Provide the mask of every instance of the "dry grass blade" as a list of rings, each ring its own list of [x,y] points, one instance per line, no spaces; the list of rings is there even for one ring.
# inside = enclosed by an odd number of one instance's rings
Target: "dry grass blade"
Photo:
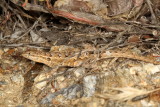
[[[111,88],[111,89],[116,91],[120,91],[122,93],[114,94],[102,94],[104,95],[100,94],[96,94],[97,97],[101,97],[107,99],[115,100],[122,101],[129,101],[139,96],[147,95],[156,91],[160,90],[160,88],[153,90],[150,91],[137,89],[138,88],[127,87],[123,87],[125,88]]]

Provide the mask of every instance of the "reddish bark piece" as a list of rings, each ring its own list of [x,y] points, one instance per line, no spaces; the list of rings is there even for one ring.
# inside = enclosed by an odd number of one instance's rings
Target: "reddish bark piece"
[[[131,43],[136,42],[140,42],[140,35],[133,35],[128,38],[128,42],[130,43],[133,42]]]
[[[123,31],[128,28],[128,26],[124,24],[120,25],[122,24],[118,25],[119,24],[115,25],[102,25],[105,24],[104,22],[94,21],[90,19],[82,17],[79,17],[68,12],[63,11],[59,10],[52,10],[51,13],[55,14],[55,15],[67,18],[75,21],[80,23],[92,25],[96,25],[100,27],[104,28],[111,31],[115,31],[120,32],[118,31]]]
[[[144,35],[143,34],[142,39],[146,39],[153,38],[152,36],[148,35]]]
[[[78,17],[68,12],[58,10],[54,10],[51,12],[59,16],[60,16],[74,20],[80,22],[89,24],[93,25],[97,25],[101,23],[98,22],[95,22],[89,19],[85,18]]]
[[[25,7],[27,5],[28,1],[29,0],[25,0],[25,1],[22,5],[22,7]]]
[[[108,24],[107,21],[110,22],[108,21],[113,18],[117,18],[126,17],[124,18],[132,17],[132,15],[127,15],[131,12],[129,11],[133,11],[130,13],[134,13],[133,10],[135,7],[139,7],[142,5],[143,1],[143,0],[138,1],[136,0],[114,0],[110,1],[94,0],[57,0],[54,5],[54,9],[50,11],[52,12],[51,13],[55,14],[55,15],[70,19],[77,22],[92,25],[99,27],[104,28],[110,31],[123,31],[127,29],[128,27],[127,25],[123,24]]]
[[[23,3],[22,6],[23,7],[25,7],[27,3]]]

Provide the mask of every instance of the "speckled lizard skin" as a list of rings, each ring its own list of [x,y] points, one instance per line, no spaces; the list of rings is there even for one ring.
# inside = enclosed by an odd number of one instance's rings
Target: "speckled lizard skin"
[[[49,67],[62,66],[77,67],[82,65],[83,67],[84,62],[86,62],[90,60],[96,60],[108,58],[126,58],[138,60],[150,63],[156,64],[160,64],[160,62],[156,61],[156,58],[152,56],[141,56],[136,54],[130,53],[132,52],[115,51],[114,50],[102,52],[98,54],[97,54],[93,52],[82,51],[78,48],[76,48],[69,46],[53,46],[52,49],[53,50],[49,52],[39,51],[28,51],[22,54],[22,56],[28,59],[48,65]]]

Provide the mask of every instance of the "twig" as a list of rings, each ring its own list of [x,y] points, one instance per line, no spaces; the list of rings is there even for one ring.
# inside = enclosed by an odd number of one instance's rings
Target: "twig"
[[[147,3],[149,7],[150,13],[151,11],[152,23],[155,24],[158,22],[155,14],[151,5],[153,3],[149,0],[146,0]]]
[[[44,44],[41,42],[37,43],[26,43],[12,44],[0,44],[0,48],[9,48],[20,47],[24,47],[24,46],[28,47],[37,48],[46,49],[50,49],[50,47],[37,46],[39,45],[36,44]]]
[[[122,38],[122,37],[126,32],[128,30],[121,32],[118,33],[116,38],[111,42],[105,46],[99,49],[101,51],[107,48],[115,43],[121,38]]]
[[[70,42],[69,45],[71,45],[79,43],[86,41],[89,41],[100,38],[106,38],[111,37],[116,35],[116,33],[107,33],[109,34],[105,33],[99,34],[95,33],[97,34],[86,34],[88,35],[84,34],[77,34],[79,35],[83,35],[81,36],[75,36],[75,38],[73,37]],[[74,35],[78,35],[76,34],[71,34]]]
[[[16,14],[20,21],[24,27],[26,30],[27,28],[27,27],[23,20],[19,14]]]
[[[17,41],[26,35],[38,24],[39,20],[36,20],[32,26],[22,35],[15,40],[15,43]],[[39,19],[39,18],[38,17],[38,19]]]

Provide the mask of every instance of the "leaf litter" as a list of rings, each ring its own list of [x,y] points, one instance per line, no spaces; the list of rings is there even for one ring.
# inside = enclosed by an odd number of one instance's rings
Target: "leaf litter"
[[[117,107],[140,106],[158,106],[159,104],[160,81],[159,42],[159,18],[160,10],[159,12],[160,3],[155,0],[120,0],[114,0],[110,1],[104,0],[49,0],[44,1],[12,0],[2,0],[0,6],[0,76],[1,96],[0,106],[48,106],[78,106],[109,107],[113,106]]]

